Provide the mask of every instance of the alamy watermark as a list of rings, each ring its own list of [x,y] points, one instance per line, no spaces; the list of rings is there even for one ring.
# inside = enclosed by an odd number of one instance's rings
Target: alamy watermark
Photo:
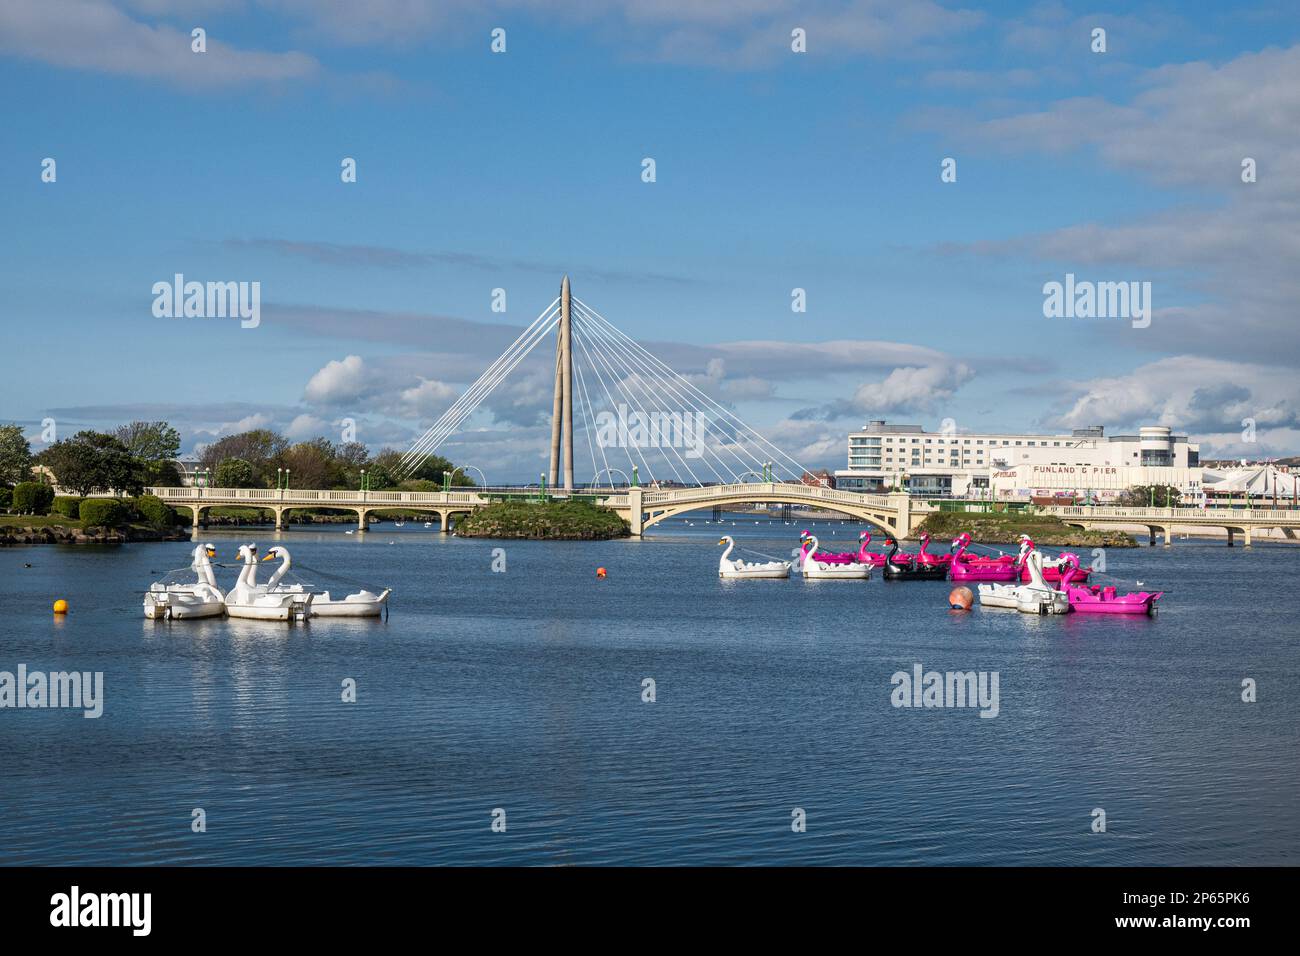
[[[155,297],[152,308],[153,316],[161,318],[217,318],[236,317],[241,319],[241,328],[256,328],[260,323],[260,306],[261,296],[260,281],[186,282],[182,273],[176,273],[172,282],[160,281],[153,284],[152,293]]]
[[[0,671],[0,708],[37,709],[82,709],[84,718],[95,719],[103,714],[103,672],[28,671],[26,664],[19,664],[16,672]]]
[[[924,671],[922,663],[914,663],[912,672],[899,671],[892,674],[890,701],[894,708],[958,708],[979,707],[981,718],[996,718],[1000,711],[1000,675],[998,671],[950,671],[946,672]]]
[[[1073,273],[1067,273],[1064,282],[1050,281],[1043,285],[1043,316],[1049,318],[1109,318],[1132,319],[1132,328],[1148,328],[1151,322],[1151,281],[1100,282],[1076,281]]]
[[[617,412],[603,411],[596,415],[597,440],[601,448],[660,448],[685,449],[686,458],[700,458],[704,454],[707,417],[697,412],[669,412],[630,410],[626,404],[619,404]]]

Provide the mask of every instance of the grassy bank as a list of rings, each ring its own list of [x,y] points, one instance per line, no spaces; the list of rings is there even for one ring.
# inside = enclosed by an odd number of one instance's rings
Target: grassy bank
[[[1066,525],[1056,516],[1021,513],[983,513],[937,512],[927,516],[913,531],[912,538],[925,531],[938,542],[948,542],[962,532],[968,532],[975,542],[1015,542],[1020,534],[1027,534],[1039,545],[1061,547],[1137,547],[1137,542],[1126,532],[1111,530],[1097,530],[1087,531]]]
[[[466,537],[545,539],[602,540],[630,535],[627,523],[611,510],[580,502],[558,502],[536,503],[500,502],[481,508],[461,520],[455,527],[455,535]]]

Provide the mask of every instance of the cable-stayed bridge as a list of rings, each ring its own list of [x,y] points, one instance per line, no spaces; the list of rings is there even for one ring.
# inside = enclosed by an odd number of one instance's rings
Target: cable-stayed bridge
[[[549,470],[542,478],[549,489],[570,493],[579,487],[575,480],[575,407],[591,465],[587,487],[617,487],[614,476],[621,475],[625,485],[696,487],[715,484],[771,483],[802,478],[804,467],[685,376],[678,373],[572,293],[567,275],[559,295],[408,450],[397,477],[409,476],[491,398],[496,390],[553,331],[556,339]],[[578,450],[579,468],[585,469],[582,452]]]
[[[556,334],[549,468],[532,487],[449,487],[433,492],[293,489],[148,488],[168,504],[190,510],[196,533],[207,510],[221,506],[252,506],[273,512],[277,531],[284,528],[285,515],[296,509],[321,508],[355,511],[360,531],[366,531],[370,513],[391,510],[429,514],[445,533],[457,517],[496,501],[580,498],[617,510],[636,535],[668,517],[694,510],[750,503],[776,503],[833,510],[869,523],[901,538],[908,536],[917,519],[936,508],[905,493],[865,494],[803,483],[806,469],[725,406],[631,338],[573,294],[566,276],[560,294],[407,451],[396,477],[412,476],[493,394],[538,346]],[[1239,533],[1250,546],[1253,530],[1279,527],[1291,538],[1300,530],[1300,512],[1228,508],[1132,508],[1073,506],[1047,509],[1069,524],[1083,528],[1147,526],[1152,544],[1161,533],[1169,545],[1174,527],[1226,527],[1230,545]],[[576,466],[583,456],[575,448],[575,408],[578,412],[590,463],[590,479],[579,484]]]

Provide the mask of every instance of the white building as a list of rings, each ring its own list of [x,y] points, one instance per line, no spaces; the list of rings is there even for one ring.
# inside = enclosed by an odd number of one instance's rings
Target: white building
[[[1037,498],[1068,498],[1104,503],[1134,485],[1168,484],[1179,489],[1187,503],[1198,502],[1203,495],[1198,445],[1162,426],[1143,426],[1137,435],[1105,436],[1102,425],[1076,429],[1068,434],[1036,434],[927,432],[918,425],[892,425],[877,419],[848,437],[848,468],[834,472],[838,489],[878,492],[905,485],[912,495],[930,497],[983,498],[1027,501]]]

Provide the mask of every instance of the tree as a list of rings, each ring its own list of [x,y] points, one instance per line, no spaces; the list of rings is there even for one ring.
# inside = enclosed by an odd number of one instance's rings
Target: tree
[[[200,464],[205,468],[215,470],[221,462],[227,459],[239,459],[248,463],[254,470],[254,485],[270,487],[274,479],[277,460],[288,449],[288,442],[281,434],[265,429],[256,429],[224,437],[203,448],[200,454]]]
[[[179,453],[181,439],[178,431],[166,422],[161,421],[151,422],[135,421],[117,428],[113,434],[133,456],[149,462],[159,462],[174,459]]]
[[[301,488],[323,489],[332,488],[344,484],[343,469],[336,463],[334,446],[326,439],[322,437],[296,444],[279,457],[278,462],[290,470],[293,486]]]
[[[1123,507],[1157,507],[1161,508],[1178,507],[1181,497],[1181,492],[1175,487],[1168,485],[1140,485],[1131,487],[1116,498],[1116,505]]]
[[[96,492],[136,495],[142,491],[144,480],[144,469],[140,460],[131,455],[123,444],[113,435],[84,430],[70,438],[55,443],[39,454],[36,460],[51,469],[59,486],[84,497]]]
[[[254,467],[243,459],[233,458],[224,459],[216,466],[213,481],[215,487],[224,488],[244,488],[255,487],[256,483]]]
[[[29,444],[20,426],[14,424],[0,425],[0,485],[14,485],[31,479],[32,459]]]

